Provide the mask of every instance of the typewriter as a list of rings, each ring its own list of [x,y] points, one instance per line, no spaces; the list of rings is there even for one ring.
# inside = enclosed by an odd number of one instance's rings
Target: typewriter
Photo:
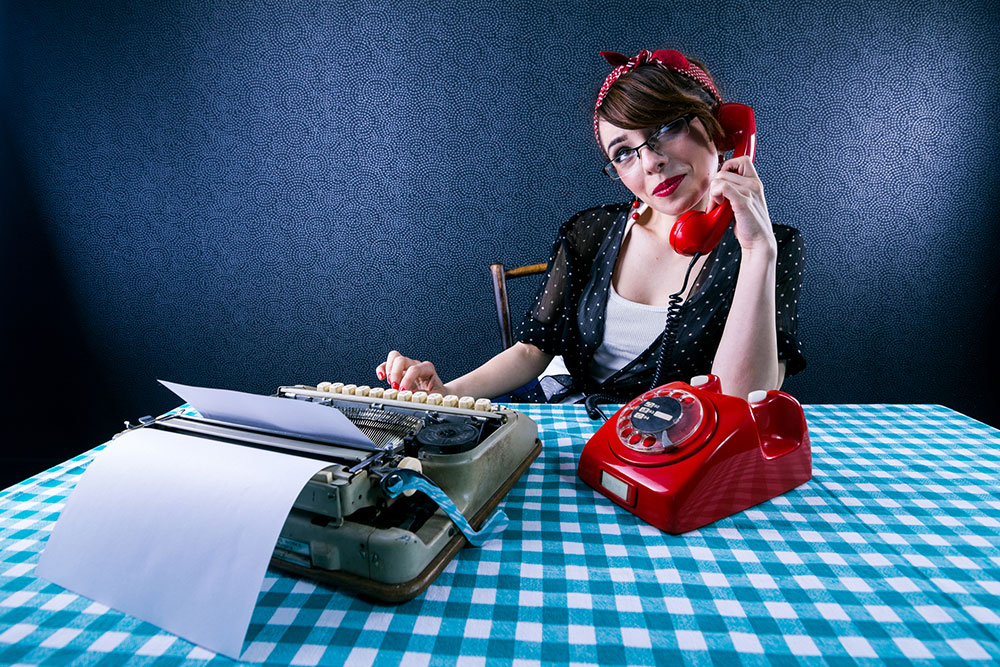
[[[331,464],[310,479],[294,503],[270,560],[274,567],[383,602],[401,602],[411,599],[426,589],[468,540],[466,535],[498,516],[495,509],[542,449],[535,422],[520,413],[493,404],[488,400],[324,382],[316,386],[280,386],[275,395],[291,400],[312,401],[338,409],[374,443],[369,446],[323,442],[242,425],[176,414],[149,426],[317,458]],[[404,471],[419,480],[421,492],[393,493],[387,482]]]

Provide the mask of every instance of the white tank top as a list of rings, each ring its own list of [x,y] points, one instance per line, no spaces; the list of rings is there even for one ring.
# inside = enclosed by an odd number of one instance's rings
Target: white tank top
[[[611,283],[606,309],[603,341],[594,354],[590,369],[592,377],[602,382],[626,365],[644,351],[657,338],[664,328],[668,306],[655,306],[637,303],[620,296]]]

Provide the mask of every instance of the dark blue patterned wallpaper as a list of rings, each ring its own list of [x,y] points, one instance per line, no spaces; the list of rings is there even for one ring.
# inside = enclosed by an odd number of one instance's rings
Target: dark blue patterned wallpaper
[[[217,2],[8,2],[3,11],[6,244],[8,409],[43,420],[53,409],[12,386],[70,385],[72,399],[60,402],[62,453],[96,445],[124,419],[162,410],[174,403],[155,377],[267,393],[283,382],[373,381],[371,370],[391,348],[437,361],[443,376],[455,376],[499,351],[486,267],[494,259],[513,265],[544,259],[557,225],[578,209],[625,199],[625,192],[602,177],[590,126],[593,95],[608,70],[597,50],[674,46],[707,62],[727,98],[754,106],[759,121],[758,163],[773,220],[802,229],[809,259],[799,321],[809,367],[785,386],[805,402],[933,402],[999,423],[994,381],[973,380],[996,361],[997,253],[998,70],[1000,47],[994,3],[802,1],[755,7],[743,2],[680,3],[587,1],[521,2]]]

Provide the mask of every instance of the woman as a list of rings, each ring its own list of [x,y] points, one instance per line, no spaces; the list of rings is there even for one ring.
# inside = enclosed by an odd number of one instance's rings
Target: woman
[[[770,221],[760,179],[749,156],[724,160],[720,149],[723,132],[714,114],[723,100],[704,66],[673,50],[643,51],[633,58],[601,52],[614,67],[597,97],[594,119],[595,135],[607,161],[605,172],[622,183],[636,198],[632,204],[603,206],[578,213],[562,226],[548,262],[548,270],[533,306],[517,332],[518,343],[469,373],[444,384],[431,362],[412,360],[393,350],[375,372],[395,388],[485,397],[503,395],[536,379],[557,355],[562,355],[567,370],[557,390],[546,390],[548,400],[570,400],[599,392],[625,401],[659,384],[710,372],[720,377],[724,393],[742,397],[756,389],[779,389],[785,377],[806,366],[797,342],[797,302],[802,276],[802,242],[797,230]],[[673,224],[686,210],[709,210],[725,199],[731,203],[736,220],[712,252],[692,259],[676,252],[668,241]],[[688,289],[688,276],[696,277]]]

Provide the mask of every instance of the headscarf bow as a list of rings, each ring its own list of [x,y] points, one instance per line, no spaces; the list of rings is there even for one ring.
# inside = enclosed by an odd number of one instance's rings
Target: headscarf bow
[[[721,104],[722,98],[715,86],[704,70],[688,61],[686,57],[678,51],[670,49],[651,51],[643,49],[635,56],[629,58],[621,53],[609,51],[601,51],[600,55],[615,68],[606,78],[598,94],[594,114],[594,126],[595,136],[600,144],[597,113],[608,91],[618,78],[624,74],[644,65],[653,64],[658,65],[668,70],[677,72],[691,79],[707,90]]]

